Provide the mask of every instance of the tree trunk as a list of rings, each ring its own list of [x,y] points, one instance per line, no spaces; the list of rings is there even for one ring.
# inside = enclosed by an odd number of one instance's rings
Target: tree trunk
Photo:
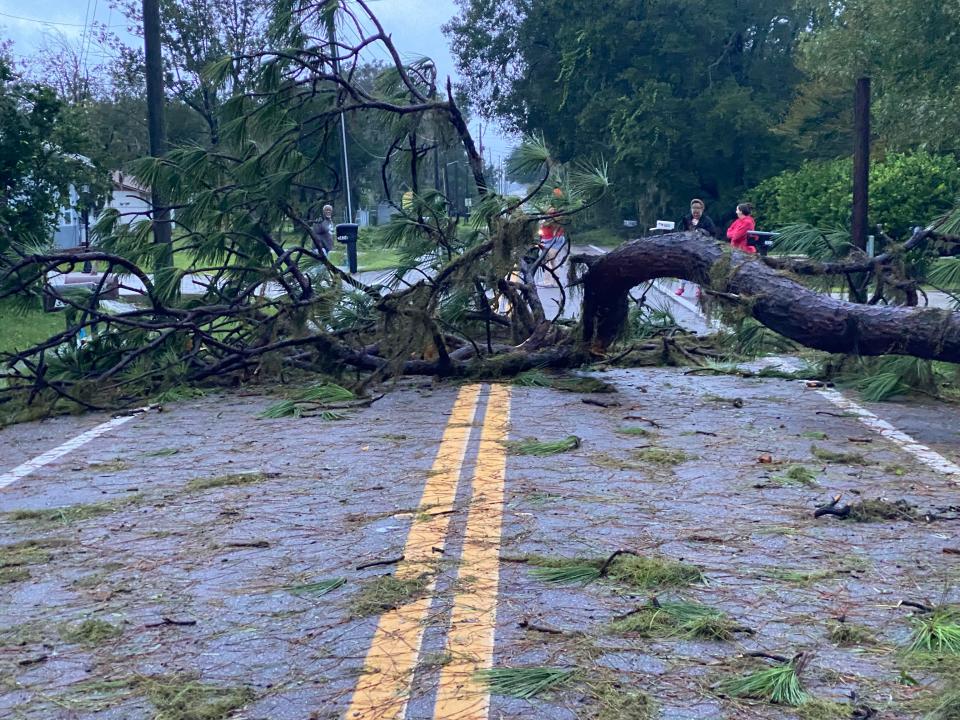
[[[739,296],[746,311],[765,326],[808,347],[834,353],[854,353],[867,356],[895,354],[960,363],[960,312],[938,309],[866,306],[842,301],[813,291],[783,273],[766,266],[757,256],[731,250],[696,233],[674,233],[629,242],[592,263],[584,279],[583,340],[593,352],[603,352],[621,333],[628,310],[628,290],[642,282],[661,277],[678,278],[697,283],[716,291]]]

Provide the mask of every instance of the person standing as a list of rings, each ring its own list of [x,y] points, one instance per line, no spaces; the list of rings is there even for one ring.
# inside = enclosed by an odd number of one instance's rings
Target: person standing
[[[729,227],[726,233],[732,247],[747,253],[756,253],[758,249],[748,243],[748,233],[755,229],[755,221],[752,215],[752,207],[748,202],[737,205],[736,210],[737,218]]]
[[[553,276],[560,270],[558,257],[566,242],[565,228],[555,219],[559,212],[552,206],[548,210],[548,218],[542,221],[539,233],[541,246],[545,252],[544,266],[552,272],[545,273],[546,277],[544,283],[544,287],[554,287],[558,285]]]
[[[314,238],[314,242],[318,250],[325,255],[333,249],[336,226],[333,220],[333,207],[328,204],[323,206],[320,220],[314,224],[313,230]]]
[[[709,216],[705,214],[705,203],[700,198],[693,198],[690,203],[690,213],[682,218],[679,224],[681,230],[685,231],[700,230],[715,238],[719,237],[718,230],[715,224]]]
[[[705,214],[705,202],[699,198],[695,198],[690,201],[690,213],[682,218],[679,224],[679,229],[683,231],[691,231],[698,230],[705,233],[710,237],[715,239],[718,238],[718,230],[715,224],[709,216]],[[686,288],[685,283],[681,282],[680,286],[674,291],[677,296],[683,296]],[[700,296],[700,288],[698,286],[695,293],[698,299]]]

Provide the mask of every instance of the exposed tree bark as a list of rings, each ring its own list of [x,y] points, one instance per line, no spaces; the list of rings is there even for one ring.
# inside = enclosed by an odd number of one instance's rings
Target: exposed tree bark
[[[583,340],[593,352],[602,352],[617,338],[627,317],[629,289],[643,282],[660,277],[679,278],[700,284],[739,299],[745,311],[767,327],[806,346],[829,352],[868,355],[898,354],[954,362],[960,361],[960,313],[948,310],[901,307],[874,307],[845,302],[813,291],[790,277],[768,266],[756,256],[730,250],[695,233],[675,233],[627,243],[593,263],[584,278]]]

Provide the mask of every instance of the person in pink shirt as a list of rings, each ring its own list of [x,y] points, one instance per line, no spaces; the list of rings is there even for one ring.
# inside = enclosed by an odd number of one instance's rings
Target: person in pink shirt
[[[739,250],[750,253],[756,253],[757,249],[748,243],[748,233],[755,229],[755,222],[752,216],[752,206],[747,203],[741,203],[736,208],[737,219],[729,226],[726,233],[732,247]]]

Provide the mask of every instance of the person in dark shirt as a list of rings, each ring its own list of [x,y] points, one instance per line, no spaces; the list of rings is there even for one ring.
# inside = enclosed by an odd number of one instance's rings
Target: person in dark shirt
[[[719,237],[717,228],[711,218],[705,214],[705,204],[701,199],[695,198],[690,202],[690,213],[682,218],[679,224],[680,229],[684,231],[700,230],[715,238]]]
[[[334,243],[334,236],[336,233],[336,225],[332,218],[333,214],[333,207],[330,205],[323,205],[321,218],[313,224],[314,242],[318,250],[325,254],[329,253],[333,249]]]
[[[719,238],[718,230],[711,218],[704,213],[705,209],[705,204],[700,198],[693,198],[690,203],[690,213],[682,218],[678,224],[678,228],[683,231],[688,231],[699,230],[705,233],[712,238]],[[675,290],[675,294],[679,296],[683,295],[685,291],[685,284],[681,282],[680,286]],[[700,296],[700,288],[698,286],[695,293],[698,299]]]

